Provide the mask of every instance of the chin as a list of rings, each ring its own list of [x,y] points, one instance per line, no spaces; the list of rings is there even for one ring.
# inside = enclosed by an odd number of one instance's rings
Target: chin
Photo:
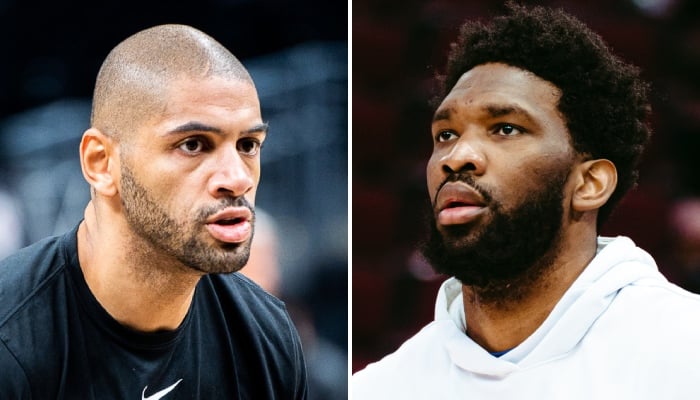
[[[478,244],[483,232],[472,225],[462,225],[460,226],[453,226],[446,230],[439,230],[441,236],[444,243],[445,247],[454,249],[463,248],[469,248]]]

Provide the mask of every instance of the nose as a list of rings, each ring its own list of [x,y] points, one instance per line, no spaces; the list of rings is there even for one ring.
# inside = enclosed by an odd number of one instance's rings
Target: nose
[[[236,149],[234,144],[231,148],[226,148],[220,149],[221,152],[220,157],[214,158],[213,172],[210,177],[208,184],[208,190],[211,195],[215,197],[228,196],[239,197],[244,195],[254,189],[256,180],[253,166],[246,162],[241,155]]]
[[[483,175],[485,171],[487,162],[486,158],[483,152],[475,141],[469,139],[466,135],[462,135],[455,143],[444,156],[440,159],[443,172],[448,173],[465,172],[469,171],[474,175]]]

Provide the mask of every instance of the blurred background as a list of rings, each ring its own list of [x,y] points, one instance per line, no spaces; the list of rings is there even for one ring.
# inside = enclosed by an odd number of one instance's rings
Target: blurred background
[[[459,0],[353,0],[352,7],[353,62],[352,103],[353,132],[352,177],[353,231],[352,284],[352,371],[357,370],[391,352],[432,319],[436,292],[445,277],[436,275],[415,250],[417,241],[424,236],[423,216],[429,201],[426,193],[425,166],[432,149],[430,126],[432,111],[429,106],[435,73],[443,71],[450,42],[455,40],[460,25],[466,19],[487,19],[504,11],[502,0],[463,1]],[[602,36],[619,56],[641,67],[645,79],[652,82],[653,138],[642,163],[640,186],[628,195],[603,230],[604,235],[628,235],[655,257],[662,272],[672,281],[692,291],[700,292],[700,174],[700,61],[700,2],[692,0],[553,0],[519,2],[559,7],[576,16]]]
[[[347,205],[348,3],[313,0],[204,0],[196,2],[172,1],[75,1],[71,2],[0,0],[0,46],[3,61],[0,65],[0,258],[45,236],[63,233],[80,220],[90,193],[79,169],[78,144],[83,131],[88,128],[91,96],[96,74],[107,53],[119,42],[141,29],[164,23],[187,23],[209,34],[233,52],[248,69],[258,89],[264,118],[271,127],[262,155],[262,178],[255,203],[265,211],[273,233],[259,237],[273,237],[274,247],[260,244],[268,257],[256,258],[249,271],[262,271],[261,284],[286,301],[301,334],[309,367],[311,399],[347,398]]]

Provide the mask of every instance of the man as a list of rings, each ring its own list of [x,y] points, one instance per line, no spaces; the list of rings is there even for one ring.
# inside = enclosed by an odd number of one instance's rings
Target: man
[[[450,57],[432,124],[434,149],[427,167],[427,185],[432,204],[430,236],[422,251],[437,271],[453,276],[439,289],[434,320],[394,353],[356,373],[351,384],[354,399],[697,399],[700,322],[700,298],[673,285],[660,275],[652,258],[626,237],[606,238],[597,236],[598,229],[627,190],[635,185],[637,162],[649,136],[647,90],[636,69],[615,57],[596,34],[562,11],[508,5],[509,13],[487,25],[466,22]]]
[[[299,339],[282,303],[236,272],[247,263],[253,230],[255,193],[260,176],[259,151],[267,133],[254,84],[243,65],[218,42],[196,29],[179,25],[163,25],[139,32],[118,45],[107,57],[97,77],[90,127],[83,135],[80,147],[82,171],[92,190],[83,221],[65,235],[42,240],[0,263],[0,399],[193,399],[306,399],[306,377]]]

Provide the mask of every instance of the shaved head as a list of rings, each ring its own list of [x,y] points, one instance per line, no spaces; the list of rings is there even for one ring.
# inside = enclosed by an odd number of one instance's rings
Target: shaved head
[[[212,77],[241,80],[253,83],[247,71],[237,58],[218,42],[201,31],[185,25],[161,25],[138,32],[117,45],[109,54],[102,65],[98,74],[94,92],[91,119],[91,126],[119,140],[127,136],[143,122],[154,115],[162,112],[166,105],[169,83],[179,79],[204,79]]]

